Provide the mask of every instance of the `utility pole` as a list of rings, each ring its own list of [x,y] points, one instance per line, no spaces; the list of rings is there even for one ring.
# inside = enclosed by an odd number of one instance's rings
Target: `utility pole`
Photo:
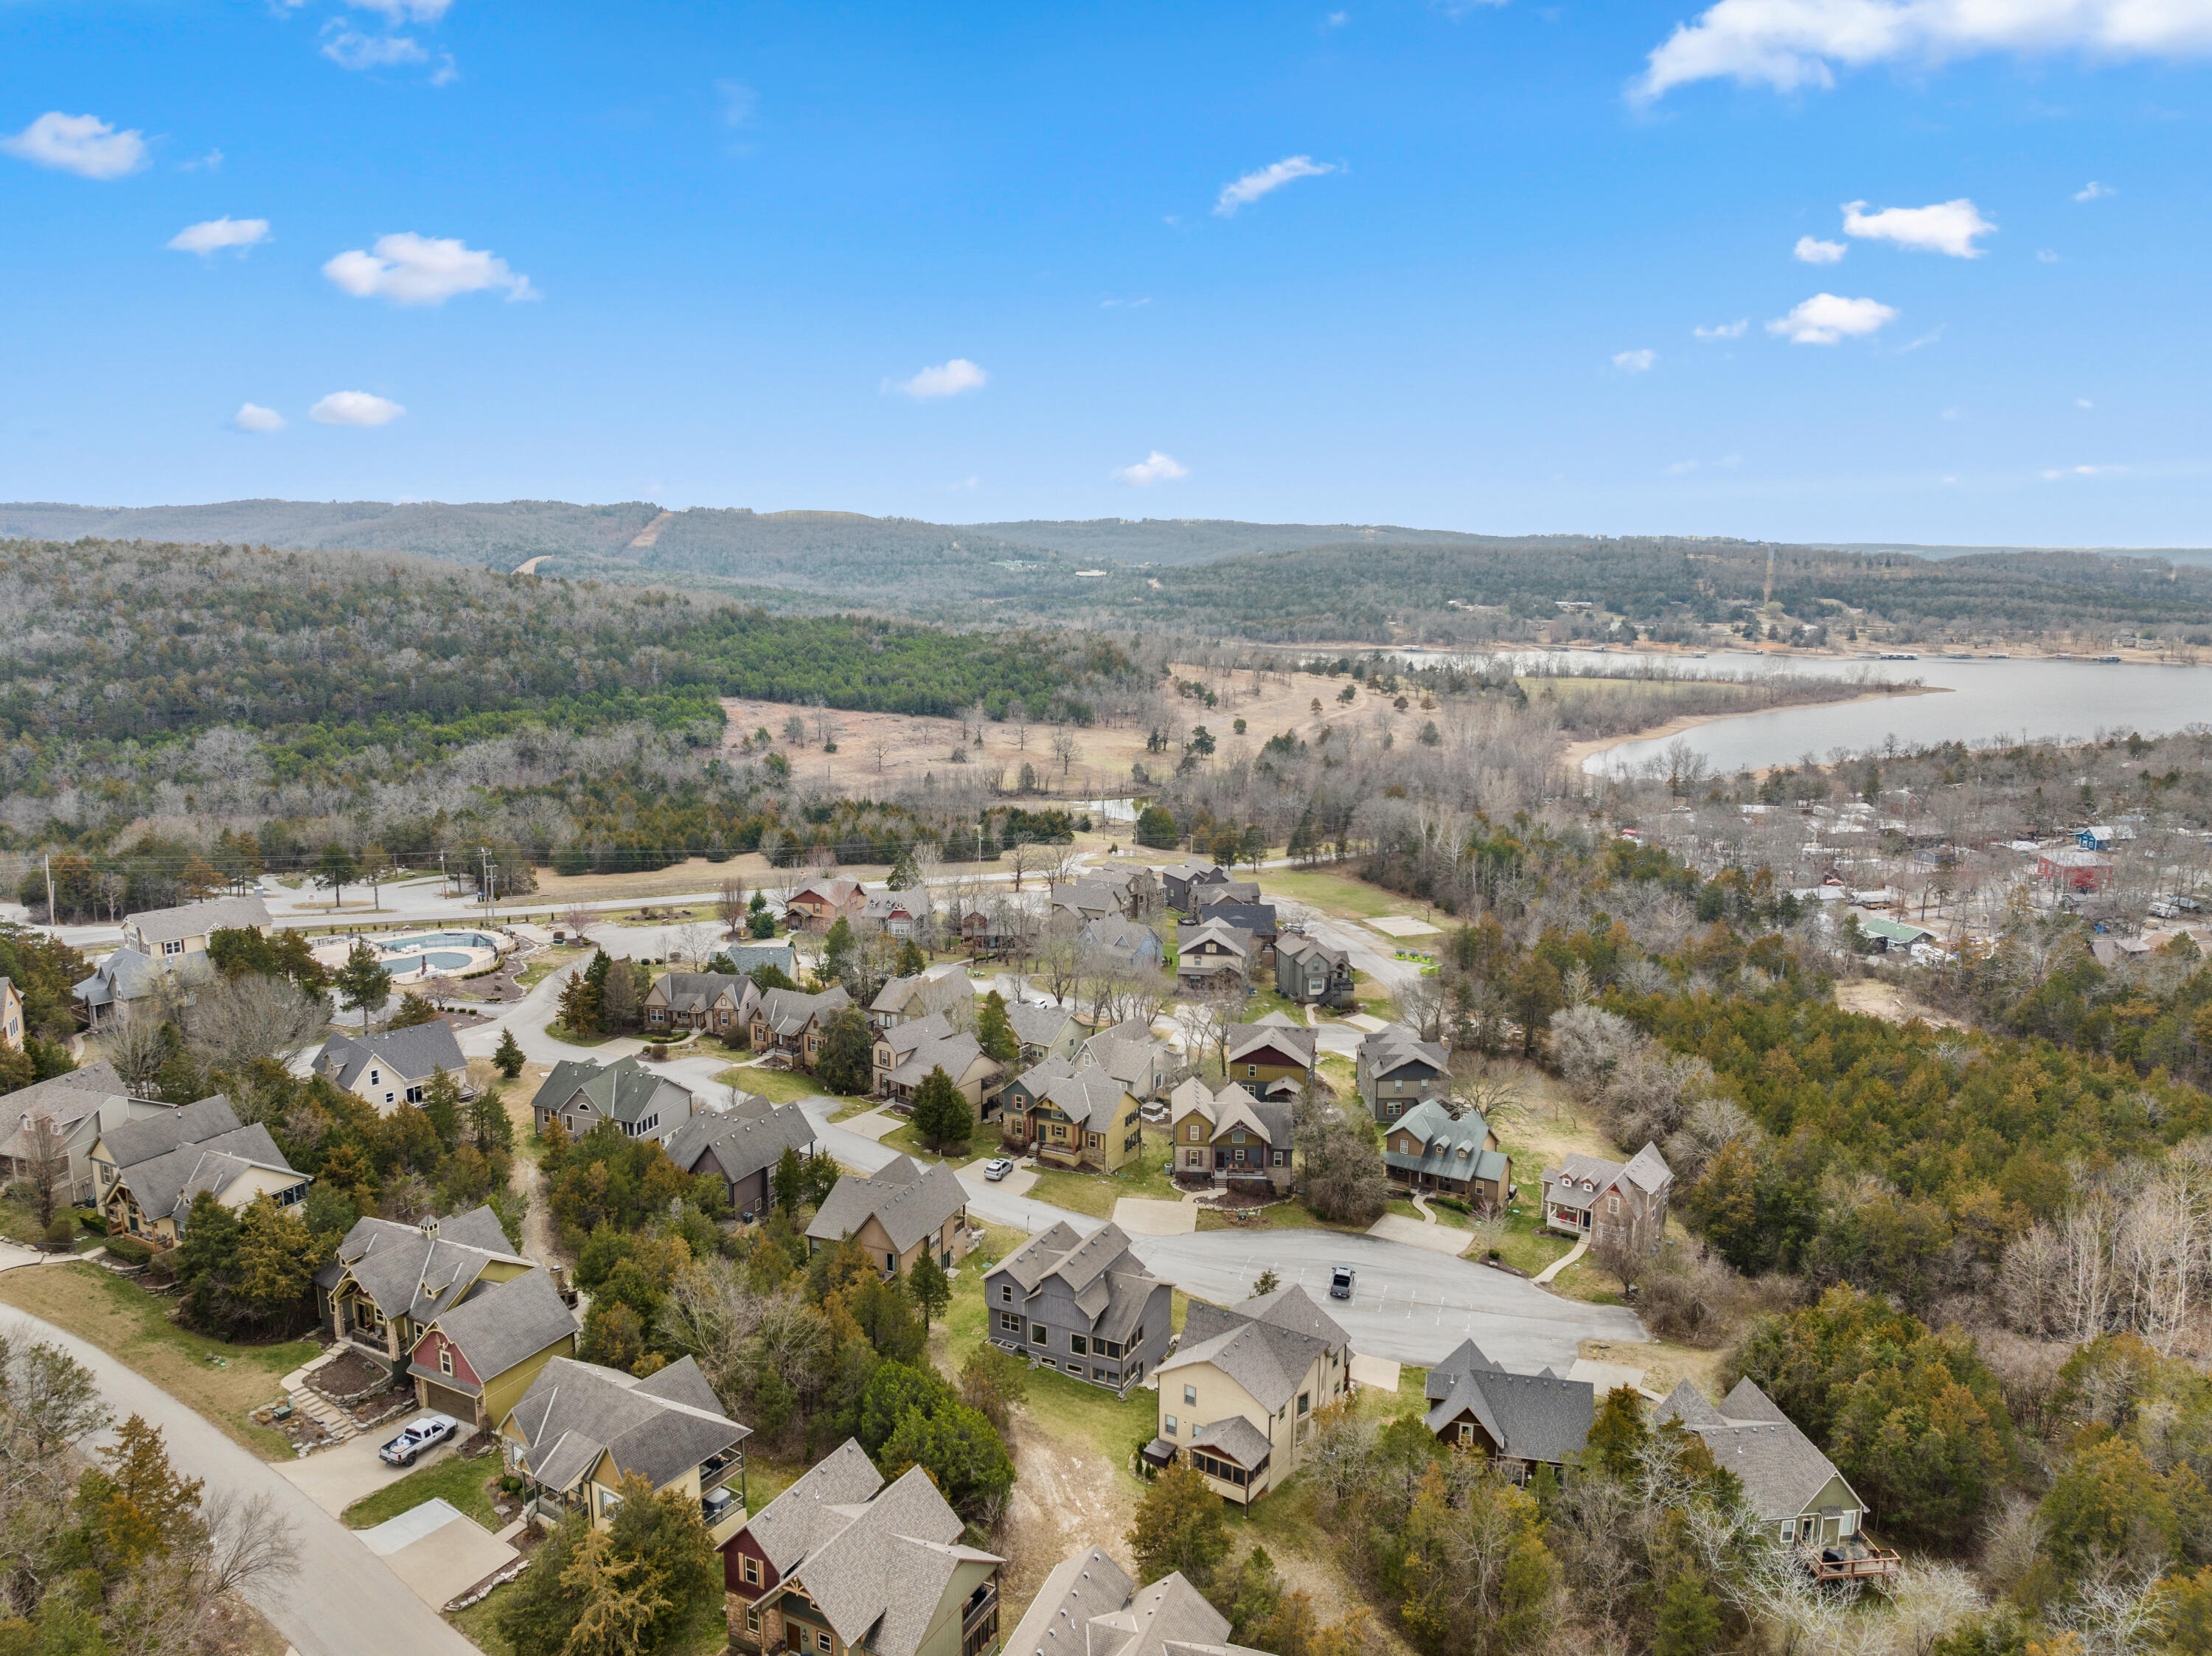
[[[51,853],[46,853],[44,858],[44,867],[49,904],[49,926],[58,926],[58,915],[56,912],[53,886],[51,870]]]

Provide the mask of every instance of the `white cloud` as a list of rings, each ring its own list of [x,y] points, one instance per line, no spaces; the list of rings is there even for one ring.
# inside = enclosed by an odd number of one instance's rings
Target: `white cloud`
[[[1963,409],[1954,405],[1942,409],[1941,416],[1944,421],[1955,422],[1964,418]]]
[[[270,226],[265,219],[234,220],[227,216],[188,226],[165,245],[170,249],[207,256],[224,248],[244,250],[268,240]]]
[[[2084,203],[2110,197],[2117,192],[2112,187],[2092,179],[2082,190],[2074,193],[2072,199],[2078,203]]]
[[[750,120],[757,104],[757,93],[750,87],[735,79],[718,79],[714,83],[715,92],[721,103],[724,124],[733,128],[744,126]]]
[[[1863,201],[1844,204],[1844,233],[1855,238],[1890,241],[1910,250],[1937,252],[1954,258],[1978,258],[1987,251],[1974,245],[1976,237],[1996,233],[1996,226],[1984,219],[1969,198],[1961,198],[1920,208],[1888,208],[1869,215]]]
[[[1181,479],[1188,476],[1188,469],[1170,456],[1153,449],[1143,461],[1115,470],[1113,475],[1117,481],[1131,486],[1144,487],[1158,481]]]
[[[2055,480],[2072,476],[2092,477],[2124,473],[2129,468],[2121,464],[2077,464],[2071,467],[2045,469],[2041,475],[2046,480]]]
[[[1740,318],[1732,323],[1707,327],[1700,325],[1693,327],[1693,336],[1698,339],[1705,341],[1741,338],[1747,331],[1748,318]]]
[[[980,389],[988,383],[988,373],[969,359],[955,357],[940,365],[926,367],[907,380],[897,383],[895,388],[916,400],[943,398]]]
[[[1348,21],[1348,12],[1340,10],[1328,13],[1325,19],[1325,25],[1329,27],[1339,27],[1344,26]]]
[[[1135,308],[1146,306],[1152,302],[1150,295],[1133,300],[1109,298],[1101,301],[1101,308]]]
[[[1799,343],[1834,344],[1845,337],[1860,337],[1872,334],[1898,316],[1895,309],[1869,298],[1845,298],[1822,292],[1799,304],[1785,317],[1769,321],[1766,331]]]
[[[1681,476],[1698,470],[1700,464],[1696,458],[1691,458],[1668,464],[1664,470],[1664,474],[1669,476]]]
[[[375,427],[384,425],[403,415],[406,410],[395,402],[365,391],[343,391],[329,394],[316,403],[310,410],[310,418],[319,423],[359,427]]]
[[[402,305],[440,304],[457,294],[502,288],[510,301],[539,298],[527,276],[514,273],[504,261],[488,252],[468,249],[460,240],[428,238],[411,233],[384,235],[374,244],[374,252],[350,250],[337,255],[322,267],[327,279],[356,297],[382,297]]]
[[[428,84],[434,88],[441,88],[457,82],[460,77],[456,61],[451,53],[441,54],[441,64],[430,76]]]
[[[1340,169],[1334,163],[1315,163],[1309,155],[1294,155],[1246,174],[1223,187],[1212,211],[1218,215],[1232,216],[1239,208],[1253,203],[1267,194],[1298,179],[1327,175]]]
[[[1918,337],[1899,349],[1899,354],[1909,353],[1941,342],[1947,323],[1937,326],[1927,333]]]
[[[2085,397],[2076,397],[2075,405],[2079,408],[2084,409],[2093,409],[2095,406],[2094,402],[2091,399]]]
[[[1723,468],[1734,468],[1742,465],[1742,455],[1735,453],[1731,453],[1722,458],[1718,463]]]
[[[2053,264],[2063,262],[2062,258],[2051,250],[2039,250],[2035,256],[2039,263]]]
[[[359,71],[426,62],[428,55],[414,39],[399,35],[370,36],[334,23],[326,29],[321,54],[347,70]]]
[[[235,428],[242,432],[258,434],[272,433],[283,429],[286,422],[281,415],[270,409],[247,402],[243,403],[233,417],[232,423]]]
[[[1656,363],[1657,353],[1651,349],[1639,349],[1615,354],[1611,360],[1614,367],[1626,373],[1640,373],[1647,372]]]
[[[1679,86],[1717,77],[1787,92],[1806,87],[1832,88],[1837,71],[1885,63],[1929,64],[1992,52],[2023,54],[2073,52],[2093,58],[2195,56],[2212,50],[2212,7],[2196,0],[1719,0],[1652,51],[1645,70],[1631,87],[1631,98],[1647,102]]]
[[[218,147],[211,149],[203,156],[179,163],[179,170],[189,172],[199,170],[215,171],[219,169],[224,159],[223,154]]]
[[[1818,239],[1809,234],[1800,237],[1793,249],[1793,258],[1799,262],[1817,264],[1830,264],[1840,262],[1847,255],[1848,248],[1845,244]]]
[[[395,27],[404,22],[435,24],[450,8],[451,0],[345,0],[345,3],[356,9],[374,12],[386,19],[388,24]]]
[[[33,120],[23,131],[0,140],[0,150],[41,167],[102,181],[126,176],[148,164],[143,130],[133,129],[120,131],[92,114],[73,116],[50,111]]]

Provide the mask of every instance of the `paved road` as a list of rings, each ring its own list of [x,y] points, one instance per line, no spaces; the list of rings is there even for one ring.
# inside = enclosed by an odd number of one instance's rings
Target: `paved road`
[[[1181,1237],[1133,1238],[1133,1248],[1155,1273],[1193,1295],[1227,1304],[1246,1296],[1261,1272],[1272,1267],[1284,1284],[1301,1283],[1346,1331],[1355,1350],[1407,1363],[1431,1366],[1469,1337],[1506,1368],[1530,1374],[1547,1366],[1563,1373],[1586,1338],[1636,1344],[1648,1338],[1635,1315],[1623,1307],[1595,1306],[1556,1296],[1511,1275],[1384,1239],[1315,1230],[1214,1231]],[[1338,1262],[1353,1265],[1358,1274],[1355,1295],[1349,1303],[1326,1299],[1328,1270]]]
[[[28,1314],[9,1312],[7,1323],[67,1351],[94,1375],[104,1398],[120,1419],[135,1413],[162,1429],[173,1461],[183,1474],[246,1496],[267,1494],[300,1548],[301,1568],[289,1580],[264,1585],[252,1595],[253,1604],[302,1656],[479,1656],[476,1647],[411,1592],[384,1562],[298,1489],[198,1415],[96,1347]]]

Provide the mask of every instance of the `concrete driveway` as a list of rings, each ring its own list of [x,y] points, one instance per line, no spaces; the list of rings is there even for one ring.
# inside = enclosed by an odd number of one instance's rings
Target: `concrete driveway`
[[[1472,1233],[1438,1223],[1431,1224],[1397,1215],[1385,1214],[1369,1228],[1367,1234],[1455,1257],[1464,1253],[1474,1240]]]
[[[1112,1219],[1129,1236],[1167,1237],[1194,1234],[1199,1209],[1196,1204],[1147,1198],[1123,1198],[1117,1199]]]
[[[1548,1366],[1561,1373],[1577,1358],[1582,1340],[1596,1338],[1627,1346],[1649,1339],[1635,1315],[1628,1310],[1560,1298],[1516,1277],[1380,1237],[1310,1228],[1212,1232],[1184,1237],[1136,1237],[1132,1246],[1152,1271],[1195,1295],[1230,1305],[1249,1295],[1260,1274],[1272,1268],[1285,1286],[1297,1283],[1346,1330],[1356,1351],[1430,1367],[1469,1337],[1508,1370],[1529,1374]],[[1329,1268],[1341,1261],[1358,1272],[1355,1295],[1349,1302],[1327,1298]]]
[[[404,1416],[331,1447],[287,1463],[277,1463],[273,1469],[331,1517],[341,1518],[349,1507],[414,1471],[432,1466],[454,1453],[456,1446],[451,1441],[436,1446],[411,1468],[389,1466],[378,1459],[378,1449],[407,1422]]]
[[[1004,1178],[994,1183],[985,1176],[984,1168],[1000,1154],[994,1151],[980,1156],[957,1170],[964,1188],[969,1191],[972,1200],[981,1198],[987,1202],[994,1197],[1018,1198],[1025,1195],[1037,1182],[1038,1170],[1035,1166],[1018,1163]]]
[[[441,1499],[434,1498],[380,1526],[358,1532],[361,1540],[433,1611],[520,1556],[517,1550]]]

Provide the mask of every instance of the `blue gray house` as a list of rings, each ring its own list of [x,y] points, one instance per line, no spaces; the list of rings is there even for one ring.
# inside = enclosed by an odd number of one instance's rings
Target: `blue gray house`
[[[1125,1392],[1167,1356],[1170,1338],[1171,1288],[1150,1272],[1131,1251],[1127,1235],[1111,1222],[1085,1237],[1063,1220],[1040,1233],[990,1271],[984,1280],[991,1341],[1003,1349],[1083,1380]]]

